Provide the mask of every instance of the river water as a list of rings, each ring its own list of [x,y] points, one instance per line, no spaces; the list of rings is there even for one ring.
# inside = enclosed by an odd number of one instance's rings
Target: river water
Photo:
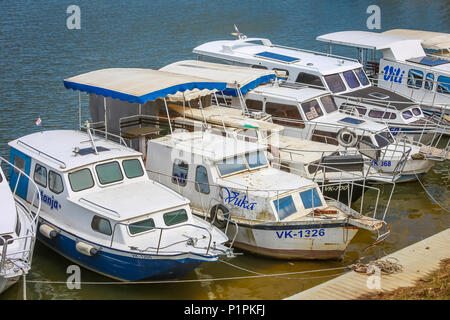
[[[314,40],[318,35],[341,30],[366,30],[367,8],[374,1],[235,1],[159,1],[64,1],[60,0],[36,1],[1,1],[0,36],[0,155],[8,157],[7,141],[42,129],[76,129],[78,124],[78,94],[64,88],[62,79],[97,69],[116,67],[158,68],[178,60],[195,58],[191,51],[196,46],[208,41],[231,38],[234,23],[247,35],[265,37],[278,44],[324,51],[324,44]],[[67,269],[72,263],[40,244],[36,245],[32,271],[27,278],[27,299],[281,299],[330,279],[342,273],[342,269],[318,273],[300,273],[310,270],[338,268],[349,264],[362,257],[374,259],[402,248],[450,227],[450,218],[447,211],[450,206],[450,166],[446,163],[437,163],[420,181],[397,185],[387,217],[392,233],[384,243],[364,251],[374,240],[374,236],[364,231],[358,232],[341,261],[288,261],[268,259],[246,254],[224,262],[203,264],[179,282],[173,283],[127,284],[112,283],[109,279],[84,269],[81,274],[83,282],[108,282],[108,284],[82,284],[80,289],[69,290],[64,283],[68,277]],[[381,31],[397,28],[406,28],[450,32],[450,1],[376,1],[381,9]],[[77,4],[81,12],[81,29],[69,30],[66,24],[68,5]],[[22,299],[22,286],[17,284],[2,295],[0,299]],[[88,118],[87,97],[83,96],[83,120]],[[390,188],[385,185],[382,197],[386,201]],[[344,49],[341,53],[354,57],[355,51]],[[35,127],[37,117],[42,118],[42,128]],[[422,185],[435,200],[431,200]],[[273,276],[257,276],[256,273]]]

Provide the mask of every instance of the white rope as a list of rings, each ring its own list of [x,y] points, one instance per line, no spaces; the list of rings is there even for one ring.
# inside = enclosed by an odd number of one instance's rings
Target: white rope
[[[424,190],[431,199],[433,201],[442,209],[448,213],[450,212],[449,210],[441,205],[428,191],[419,178],[416,172],[414,170],[414,173],[418,181]]]
[[[144,281],[136,281],[122,282],[118,281],[112,282],[104,281],[106,282],[76,282],[82,285],[123,285],[146,284],[157,284],[184,283],[207,282],[220,281],[239,280],[260,278],[275,277],[279,277],[287,275],[300,274],[313,273],[346,269],[349,268],[346,266],[333,268],[323,269],[310,270],[294,272],[274,274],[264,274],[256,272],[234,265],[230,263],[219,260],[219,261],[248,272],[256,275],[251,276],[229,277],[206,279],[177,280],[166,280]],[[35,280],[27,280],[27,283],[48,284],[66,284],[66,281],[57,281]],[[331,275],[322,276],[307,278],[292,278],[295,279],[313,279],[327,277],[332,277],[338,274],[333,274]]]

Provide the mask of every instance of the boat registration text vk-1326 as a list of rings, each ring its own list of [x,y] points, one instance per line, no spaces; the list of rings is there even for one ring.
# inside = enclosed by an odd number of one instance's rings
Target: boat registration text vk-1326
[[[286,231],[277,231],[275,232],[278,239],[295,238],[308,238],[323,237],[325,234],[325,229],[321,228],[323,229],[308,229],[300,230],[297,232],[292,230]]]

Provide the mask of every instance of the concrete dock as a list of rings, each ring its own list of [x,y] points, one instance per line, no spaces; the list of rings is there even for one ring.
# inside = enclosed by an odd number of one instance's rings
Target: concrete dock
[[[383,273],[379,276],[351,271],[336,278],[286,298],[284,300],[350,300],[359,298],[361,295],[385,291],[391,291],[401,287],[406,287],[413,286],[416,281],[439,268],[440,260],[450,258],[450,228],[380,259],[377,261],[394,261],[402,266],[402,270],[400,272],[387,275]]]

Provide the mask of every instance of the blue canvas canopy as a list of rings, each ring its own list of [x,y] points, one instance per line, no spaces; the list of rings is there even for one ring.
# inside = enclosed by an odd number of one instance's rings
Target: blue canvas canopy
[[[231,96],[237,96],[237,89],[239,89],[243,95],[260,85],[269,83],[276,78],[275,71],[230,65],[226,65],[194,60],[186,60],[170,64],[160,69],[160,70],[185,75],[194,74],[212,81],[222,81],[227,83],[227,88],[223,90],[223,94]]]
[[[72,77],[64,80],[64,86],[68,89],[78,90],[84,92],[90,93],[134,103],[144,104],[148,101],[152,101],[182,92],[195,90],[198,91],[200,96],[205,94],[205,90],[212,92],[226,89],[226,82],[217,82],[193,76],[183,75],[162,71],[149,69],[129,68],[113,68],[98,70]]]

